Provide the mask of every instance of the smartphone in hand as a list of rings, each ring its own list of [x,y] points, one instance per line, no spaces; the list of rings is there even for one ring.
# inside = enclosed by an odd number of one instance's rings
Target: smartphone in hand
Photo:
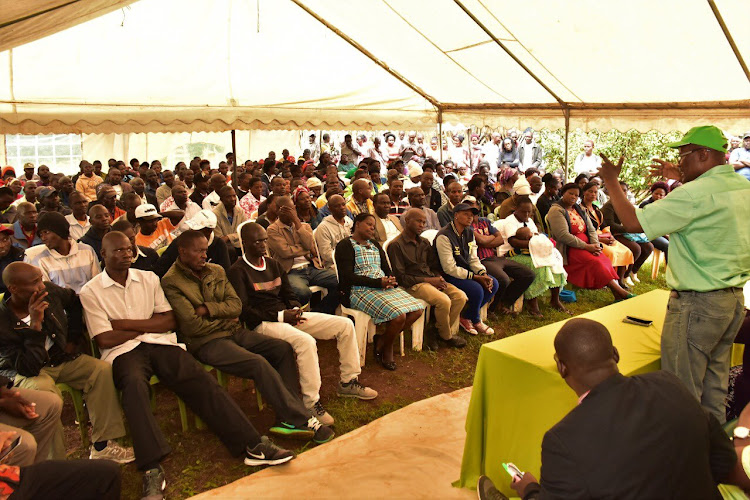
[[[519,468],[512,463],[502,463],[503,467],[505,470],[511,477],[514,482],[521,479],[524,474]]]

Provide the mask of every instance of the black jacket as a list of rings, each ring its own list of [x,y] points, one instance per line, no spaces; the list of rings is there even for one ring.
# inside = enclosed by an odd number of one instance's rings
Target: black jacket
[[[704,410],[678,379],[669,372],[659,371],[631,377],[616,374],[595,387],[578,406],[545,434],[542,445],[542,467],[540,484],[528,487],[524,498],[607,499],[704,499],[721,498],[716,484],[727,478],[737,459],[733,446],[716,418]]]
[[[9,295],[0,303],[0,374],[12,379],[17,374],[28,377],[37,376],[44,366],[55,366],[75,358],[77,354],[68,354],[64,350],[68,342],[78,342],[82,336],[82,309],[79,299],[73,290],[44,282],[48,295],[46,299],[50,305],[45,311],[41,332],[34,330],[21,321],[8,307]],[[53,343],[48,352],[44,347],[47,337],[51,339]]]
[[[339,282],[339,291],[341,303],[346,307],[350,307],[351,286],[364,286],[372,288],[382,288],[381,280],[378,278],[371,278],[354,273],[354,263],[355,257],[354,250],[350,238],[345,238],[336,245],[335,256],[335,261]],[[380,245],[375,240],[370,240],[370,244],[375,245],[379,251],[381,269],[385,274],[385,276],[392,276],[385,253]]]
[[[137,259],[131,266],[131,268],[146,271],[154,271],[156,264],[160,257],[157,252],[157,251],[151,248],[142,246],[138,246],[138,249],[144,254],[143,256],[139,255]]]
[[[102,261],[101,252],[102,243],[102,239],[97,233],[96,229],[90,227],[87,231],[78,241],[79,242],[84,243],[92,247],[98,258],[100,262]]]

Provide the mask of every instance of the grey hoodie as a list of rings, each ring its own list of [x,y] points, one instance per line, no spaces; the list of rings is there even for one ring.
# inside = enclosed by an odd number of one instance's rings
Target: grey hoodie
[[[324,268],[333,269],[333,261],[332,256],[333,250],[340,241],[350,236],[353,223],[352,219],[346,216],[343,226],[336,221],[333,215],[328,215],[323,219],[314,232],[314,237],[322,264]]]

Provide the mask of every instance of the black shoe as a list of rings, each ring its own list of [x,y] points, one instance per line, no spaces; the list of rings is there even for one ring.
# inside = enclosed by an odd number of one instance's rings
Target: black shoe
[[[382,358],[382,354],[379,359],[376,358],[379,363],[384,368],[387,370],[391,371],[395,371],[396,369],[396,363],[393,361],[386,361]]]
[[[143,483],[143,490],[141,500],[161,500],[164,498],[163,493],[166,487],[165,475],[163,470],[160,466],[154,469],[151,469],[145,472],[142,479]]]
[[[327,442],[333,439],[335,435],[334,431],[330,427],[322,425],[318,419],[313,416],[308,420],[307,427],[314,432],[313,441],[318,444],[322,444]]]
[[[250,466],[275,465],[283,464],[295,458],[294,452],[281,448],[276,445],[266,436],[262,436],[261,441],[252,449],[246,448],[244,463]]]
[[[426,332],[423,341],[423,349],[430,351],[438,351],[439,347],[437,337],[433,329],[428,332]]]
[[[439,341],[449,347],[456,348],[464,348],[467,344],[466,340],[460,336],[454,336],[447,340],[440,338]]]
[[[488,477],[483,475],[482,477],[481,475],[477,484],[477,492],[479,500],[508,500],[508,497],[499,491]]]

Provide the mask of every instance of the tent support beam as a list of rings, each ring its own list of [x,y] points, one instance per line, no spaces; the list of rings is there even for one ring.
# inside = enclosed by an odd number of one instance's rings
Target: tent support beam
[[[233,171],[236,166],[237,162],[237,158],[236,137],[236,130],[232,128],[231,133],[231,139],[232,153],[234,158],[233,167]],[[234,176],[233,176],[232,180],[235,180]]]
[[[566,103],[566,107],[572,110],[587,111],[670,110],[689,110],[713,109],[717,108],[746,110],[750,105],[750,99],[745,100],[692,102],[663,102],[641,103]],[[559,105],[551,103],[441,103],[442,111],[472,111],[493,110],[506,111],[510,110],[529,111],[555,111],[560,109]]]
[[[709,5],[728,42],[744,73],[750,82],[750,71],[733,39],[729,30],[725,23],[721,14],[714,0],[708,0]]]
[[[442,108],[440,105],[438,108],[437,122],[438,128],[438,143],[440,154],[440,161],[442,164],[443,160],[443,153],[442,140],[443,142],[442,133],[442,121],[443,123],[442,114]]]
[[[453,0],[472,20],[482,30],[528,74],[554,98],[564,110],[567,105],[568,104],[564,101],[537,76],[517,57],[501,41],[459,0]]]
[[[436,108],[440,109],[440,103],[418,86],[390,67],[384,62],[353,39],[347,35],[310,9],[299,0],[290,0],[295,4],[311,16],[375,63],[395,78],[425,99]]]
[[[569,163],[569,142],[570,120],[570,107],[564,108],[565,126],[565,134],[564,157],[564,182],[567,182],[568,177]]]

